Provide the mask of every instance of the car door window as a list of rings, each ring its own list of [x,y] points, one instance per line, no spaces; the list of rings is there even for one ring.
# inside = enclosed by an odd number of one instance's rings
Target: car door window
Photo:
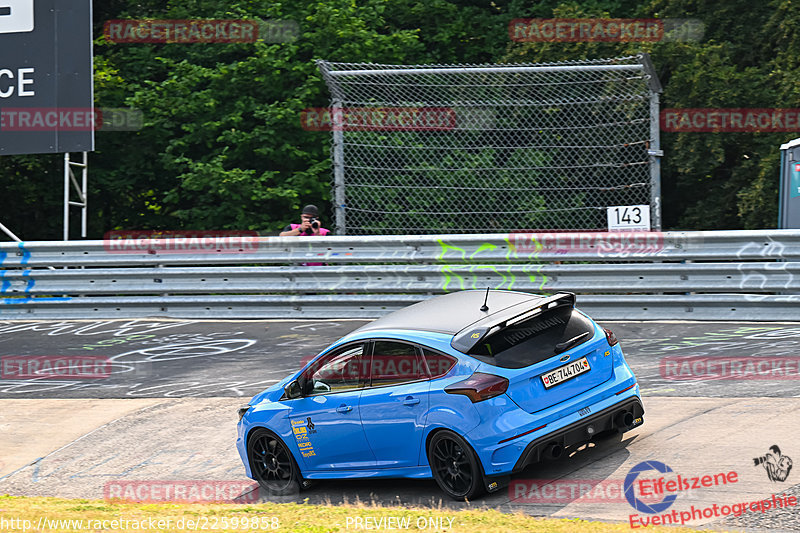
[[[363,386],[364,378],[364,344],[358,344],[339,349],[322,357],[304,373],[304,395],[310,395],[332,393],[354,390]]]
[[[456,359],[450,356],[437,352],[425,347],[422,348],[425,361],[429,370],[431,378],[443,377],[456,363]]]
[[[416,347],[411,344],[389,341],[374,341],[371,360],[371,385],[374,387],[392,385],[427,379],[427,373]]]

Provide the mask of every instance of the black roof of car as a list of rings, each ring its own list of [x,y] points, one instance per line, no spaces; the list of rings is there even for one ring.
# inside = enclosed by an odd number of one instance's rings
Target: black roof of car
[[[486,290],[465,290],[436,297],[410,306],[389,314],[358,329],[358,332],[394,329],[403,329],[444,333],[453,335],[470,325],[505,309],[528,301],[532,306],[545,298],[541,296],[514,291],[498,290],[490,290],[487,301],[488,311],[480,311],[486,296]]]

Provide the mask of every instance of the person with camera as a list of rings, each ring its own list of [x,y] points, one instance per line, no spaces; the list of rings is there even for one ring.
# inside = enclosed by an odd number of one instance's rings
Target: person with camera
[[[308,205],[303,208],[301,215],[301,224],[290,224],[286,226],[279,236],[283,237],[288,236],[325,236],[331,232],[327,229],[322,227],[319,218],[318,208],[314,205]]]

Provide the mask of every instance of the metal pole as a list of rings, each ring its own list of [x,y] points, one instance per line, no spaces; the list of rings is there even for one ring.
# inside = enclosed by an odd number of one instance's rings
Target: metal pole
[[[789,150],[785,148],[786,144],[780,147],[780,162],[779,185],[779,191],[778,220],[777,229],[783,229],[788,226],[784,224],[783,217],[784,206],[786,182],[789,178],[787,170],[786,162],[789,152]]]
[[[549,72],[614,71],[643,70],[642,64],[630,64],[626,65],[580,65],[558,66],[523,66],[501,67],[454,67],[391,69],[369,70],[332,70],[327,73],[333,77],[357,75],[409,75],[432,74],[458,74],[481,73],[508,73],[531,72]]]
[[[9,229],[4,225],[0,222],[0,230],[1,230],[15,241],[18,242],[22,242],[20,238],[19,238]]]
[[[658,231],[662,231],[661,182],[660,177],[661,159],[663,152],[660,147],[660,136],[659,93],[651,91],[650,100],[650,135],[651,143],[648,152],[650,161],[651,195],[651,222],[654,230]]]
[[[82,184],[81,194],[82,198],[81,199],[83,203],[81,217],[82,229],[81,233],[83,239],[87,237],[88,204],[88,152],[83,152]]]
[[[336,231],[338,235],[346,235],[345,188],[343,143],[343,117],[341,100],[333,100],[331,109],[332,115],[333,137],[332,155],[333,159],[334,183],[334,194]]]
[[[69,241],[69,192],[70,182],[69,178],[70,166],[70,153],[64,153],[64,180],[63,203],[63,241]]]
[[[660,145],[660,110],[659,95],[663,90],[656,71],[648,53],[637,54],[642,66],[648,75],[647,81],[650,91],[650,143],[648,151],[651,175],[651,224],[654,230],[662,231],[662,207],[661,198],[660,159],[663,155]]]

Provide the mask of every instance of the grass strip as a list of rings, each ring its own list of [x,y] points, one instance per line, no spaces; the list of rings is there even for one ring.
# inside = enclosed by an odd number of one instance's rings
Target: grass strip
[[[60,532],[87,531],[159,531],[172,532],[195,531],[285,531],[305,533],[318,533],[356,531],[433,531],[459,533],[494,532],[586,533],[595,532],[631,532],[628,523],[608,523],[575,519],[548,519],[532,517],[521,513],[505,513],[492,509],[409,508],[380,506],[373,504],[337,505],[321,505],[290,503],[229,504],[134,503],[94,500],[7,496],[0,496],[0,531],[37,531]],[[698,531],[692,528],[671,527],[647,527],[647,533],[684,533]]]

